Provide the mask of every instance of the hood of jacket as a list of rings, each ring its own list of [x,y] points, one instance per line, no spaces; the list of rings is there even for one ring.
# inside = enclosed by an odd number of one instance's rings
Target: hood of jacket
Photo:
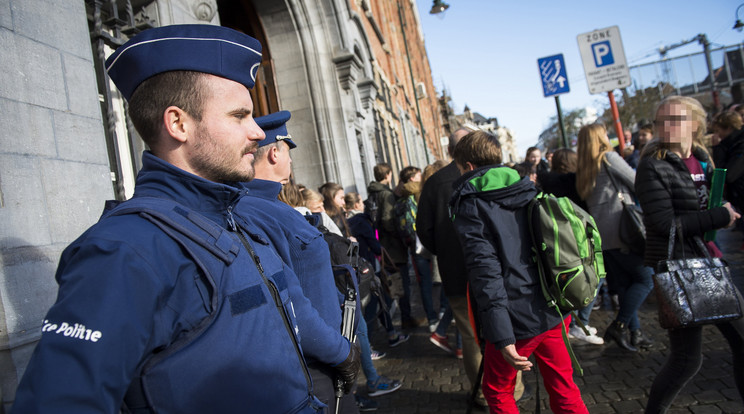
[[[417,200],[422,188],[420,183],[422,182],[410,181],[404,184],[399,185],[399,192],[401,197],[407,197],[414,194]]]
[[[503,208],[509,210],[516,210],[525,206],[536,196],[537,190],[528,177],[520,177],[517,171],[511,168],[503,166],[485,166],[463,174],[453,185],[454,190],[450,205],[450,210],[453,214],[457,212],[458,207],[461,201],[470,197],[476,197],[487,201],[491,201]]]
[[[392,191],[389,186],[376,181],[372,181],[368,186],[367,190],[370,194],[383,192],[384,191]]]

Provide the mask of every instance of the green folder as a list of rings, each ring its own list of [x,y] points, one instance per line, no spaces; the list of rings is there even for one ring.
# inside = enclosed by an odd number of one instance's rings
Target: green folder
[[[715,168],[711,182],[711,189],[708,201],[708,209],[710,209],[722,206],[724,185],[727,169]],[[716,234],[716,230],[711,230],[706,232],[704,237],[705,241],[711,241],[715,240]]]

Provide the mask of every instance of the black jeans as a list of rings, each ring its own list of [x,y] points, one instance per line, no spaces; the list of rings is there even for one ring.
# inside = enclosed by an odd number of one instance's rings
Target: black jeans
[[[648,402],[645,410],[646,414],[655,413],[664,413],[668,409],[679,392],[699,370],[702,364],[702,327],[688,328],[669,330],[670,348],[670,354],[665,364],[656,377],[651,388]],[[717,324],[716,326],[728,342],[732,352],[734,381],[741,397],[744,401],[744,317],[732,322]]]

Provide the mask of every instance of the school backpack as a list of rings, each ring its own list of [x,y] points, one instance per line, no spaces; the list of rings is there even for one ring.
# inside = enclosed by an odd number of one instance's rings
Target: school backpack
[[[417,203],[413,194],[408,196],[399,198],[395,203],[394,208],[394,214],[396,221],[396,228],[405,245],[409,247],[416,245],[416,225]]]
[[[550,307],[555,309],[562,316],[564,312],[576,311],[587,306],[595,299],[601,280],[606,275],[602,253],[600,234],[592,216],[566,197],[557,197],[550,194],[540,193],[528,204],[528,221],[533,243],[534,258],[538,266],[540,282],[543,294]],[[582,372],[576,361],[563,328],[564,339],[577,371]],[[577,323],[587,332],[582,322],[574,315]]]

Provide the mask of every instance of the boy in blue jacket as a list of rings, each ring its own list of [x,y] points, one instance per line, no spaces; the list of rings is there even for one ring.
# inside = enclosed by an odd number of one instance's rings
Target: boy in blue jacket
[[[496,137],[484,131],[474,131],[465,136],[455,147],[453,158],[463,175],[453,184],[454,192],[450,205],[455,227],[462,245],[469,281],[474,292],[486,345],[484,357],[483,392],[492,413],[519,413],[513,396],[517,371],[530,371],[532,364],[528,359],[531,354],[535,355],[549,395],[551,410],[556,413],[588,413],[578,388],[572,378],[573,371],[570,358],[562,339],[563,326],[558,313],[548,307],[540,288],[538,269],[532,258],[531,243],[528,224],[527,206],[537,193],[533,183],[527,178],[521,178],[515,170],[501,165],[501,147]]]

